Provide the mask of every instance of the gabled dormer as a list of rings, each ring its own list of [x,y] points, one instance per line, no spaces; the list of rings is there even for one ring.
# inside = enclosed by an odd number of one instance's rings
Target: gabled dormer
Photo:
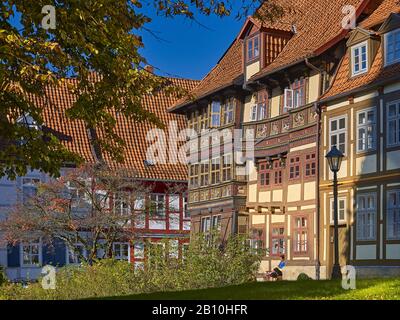
[[[347,46],[349,49],[349,62],[350,60],[349,69],[349,77],[355,77],[367,73],[370,69],[380,44],[380,39],[378,35],[374,32],[357,27],[351,33],[349,38],[347,42]]]
[[[277,57],[293,34],[291,31],[276,29],[270,26],[266,26],[260,21],[252,17],[249,17],[244,24],[242,29],[238,35],[238,39],[242,40],[243,46],[243,61],[245,81],[246,81],[252,76],[270,64]]]
[[[382,25],[379,30],[379,33],[383,35],[384,61],[385,66],[400,62],[400,13],[391,13],[387,19]]]

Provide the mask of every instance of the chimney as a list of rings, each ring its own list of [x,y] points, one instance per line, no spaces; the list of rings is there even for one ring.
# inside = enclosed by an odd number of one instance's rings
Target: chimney
[[[154,72],[154,67],[150,65],[146,65],[144,68],[144,70],[145,70],[150,73],[153,74]]]

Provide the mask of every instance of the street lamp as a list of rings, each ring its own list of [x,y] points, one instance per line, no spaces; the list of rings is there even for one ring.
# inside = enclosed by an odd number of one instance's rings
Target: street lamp
[[[338,194],[337,177],[337,173],[340,169],[341,163],[344,156],[342,152],[338,150],[336,146],[333,146],[331,150],[326,154],[326,156],[330,169],[333,173],[333,182],[334,204],[334,259],[335,257],[332,273],[332,279],[342,279],[341,271],[339,263],[339,247],[338,224]]]

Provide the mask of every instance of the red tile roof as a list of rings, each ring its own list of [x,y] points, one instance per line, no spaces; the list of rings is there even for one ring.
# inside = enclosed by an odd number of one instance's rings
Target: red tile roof
[[[395,77],[400,73],[400,62],[386,67],[384,65],[383,53],[382,46],[380,46],[370,68],[367,73],[354,77],[350,77],[350,58],[349,49],[343,57],[331,86],[329,90],[321,97],[322,101],[329,99],[330,100],[337,96],[341,96],[352,91],[368,86],[380,83],[386,80],[390,80]],[[361,28],[368,26],[371,28],[383,22],[393,12],[399,12],[398,0],[384,0],[380,6],[368,17],[360,23]]]
[[[117,121],[115,132],[125,141],[124,155],[124,159],[123,163],[117,163],[111,160],[107,154],[103,155],[104,160],[112,167],[121,167],[130,170],[138,177],[142,179],[152,180],[187,181],[187,170],[186,165],[178,163],[176,164],[158,164],[148,167],[143,162],[147,159],[146,152],[151,143],[146,141],[146,136],[149,130],[156,128],[156,126],[148,122],[136,122],[121,115],[116,115]],[[79,120],[72,120],[66,117],[65,111],[72,106],[76,98],[69,91],[66,84],[58,87],[47,87],[45,97],[35,97],[35,104],[43,109],[43,118],[45,126],[58,133],[58,135],[67,137],[70,139],[61,139],[62,142],[69,150],[82,156],[85,161],[93,163],[96,159],[90,142],[90,138],[84,122]],[[186,127],[185,117],[178,115],[168,113],[167,109],[175,103],[177,99],[171,96],[167,96],[162,90],[158,93],[144,97],[143,102],[143,107],[147,110],[154,113],[166,125],[165,134],[168,142],[168,126],[171,121],[176,121],[178,132]],[[179,86],[186,90],[193,90],[198,83],[198,81],[174,78],[169,78],[172,84]]]
[[[329,44],[333,45],[339,40],[343,38],[348,31],[342,28],[342,21],[345,16],[341,9],[347,5],[351,5],[355,7],[358,13],[361,11],[368,2],[367,0],[307,0],[297,1],[294,5],[302,14],[294,16],[294,23],[296,24],[297,32],[289,41],[275,60],[258,73],[253,76],[250,80],[255,80],[302,61],[306,58],[318,55],[328,48]]]
[[[319,54],[324,51],[324,46],[328,44],[332,45],[344,37],[348,30],[343,30],[341,22],[345,15],[342,11],[343,6],[348,5],[354,5],[357,9],[357,13],[361,12],[368,2],[367,0],[277,0],[275,2],[282,7],[284,11],[284,15],[273,22],[266,21],[262,22],[264,27],[277,29],[287,31],[291,30],[292,25],[296,25],[297,32],[288,42],[282,51],[272,63],[262,70],[253,76],[250,80],[254,80],[293,64],[301,62],[306,58]],[[194,100],[202,98],[233,84],[239,77],[243,75],[242,58],[243,52],[241,40],[236,39],[221,59],[217,64],[192,92]],[[188,105],[194,101],[186,98],[178,101],[170,111],[176,110]],[[259,11],[266,10],[267,2],[259,8]]]
[[[350,67],[350,61],[349,54],[345,55],[341,63],[335,78],[330,89],[321,97],[321,101],[333,98],[333,97],[345,94],[365,86],[381,83],[385,80],[389,80],[396,76],[400,73],[400,63],[398,63],[384,67],[382,47],[379,47],[378,51],[371,67],[367,73],[351,78],[349,73]]]
[[[364,28],[365,29],[369,29],[379,24],[380,24],[388,17],[389,13],[399,13],[400,11],[400,1],[398,0],[384,0],[380,6],[370,15],[363,21],[360,23],[360,27]]]

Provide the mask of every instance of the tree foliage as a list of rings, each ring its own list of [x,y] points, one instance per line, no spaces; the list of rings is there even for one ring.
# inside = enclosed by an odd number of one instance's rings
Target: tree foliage
[[[168,18],[179,14],[195,20],[197,13],[208,15],[214,14],[221,17],[233,14],[233,4],[237,5],[237,1],[199,0],[85,0],[38,0],[34,1],[18,0],[0,2],[0,176],[7,175],[11,178],[25,174],[28,167],[42,170],[54,176],[58,176],[60,167],[65,163],[78,162],[82,160],[78,155],[71,152],[50,132],[43,130],[43,107],[34,104],[32,97],[46,97],[46,87],[66,85],[77,100],[67,112],[68,118],[83,120],[88,128],[96,128],[102,132],[96,143],[115,160],[123,161],[123,139],[114,132],[116,112],[139,121],[150,121],[160,126],[163,126],[154,114],[144,111],[141,104],[144,95],[153,93],[161,88],[170,94],[180,95],[188,94],[181,89],[170,85],[167,79],[157,76],[142,69],[147,60],[138,51],[144,46],[141,35],[150,19],[144,13],[144,7]],[[45,16],[41,10],[46,4],[55,7],[56,29],[43,29],[42,20]],[[245,15],[259,6],[262,0],[241,0],[239,10],[235,12],[238,17]],[[37,125],[35,130],[23,119],[28,115]],[[276,6],[271,5],[269,18],[277,15]],[[74,82],[68,81],[69,76],[75,78]]]
[[[223,249],[219,248],[219,238],[208,239],[199,235],[192,239],[190,246],[186,251],[184,257],[178,257],[170,254],[167,240],[165,244],[166,250],[151,250],[143,268],[134,268],[130,263],[108,259],[101,260],[92,265],[83,264],[79,267],[67,267],[59,269],[56,276],[56,290],[46,290],[42,288],[41,282],[32,284],[25,289],[19,284],[0,286],[0,299],[72,299],[113,297],[117,298],[129,295],[144,293],[191,290],[242,284],[254,280],[262,257],[250,251],[243,237],[233,236],[228,238]]]

